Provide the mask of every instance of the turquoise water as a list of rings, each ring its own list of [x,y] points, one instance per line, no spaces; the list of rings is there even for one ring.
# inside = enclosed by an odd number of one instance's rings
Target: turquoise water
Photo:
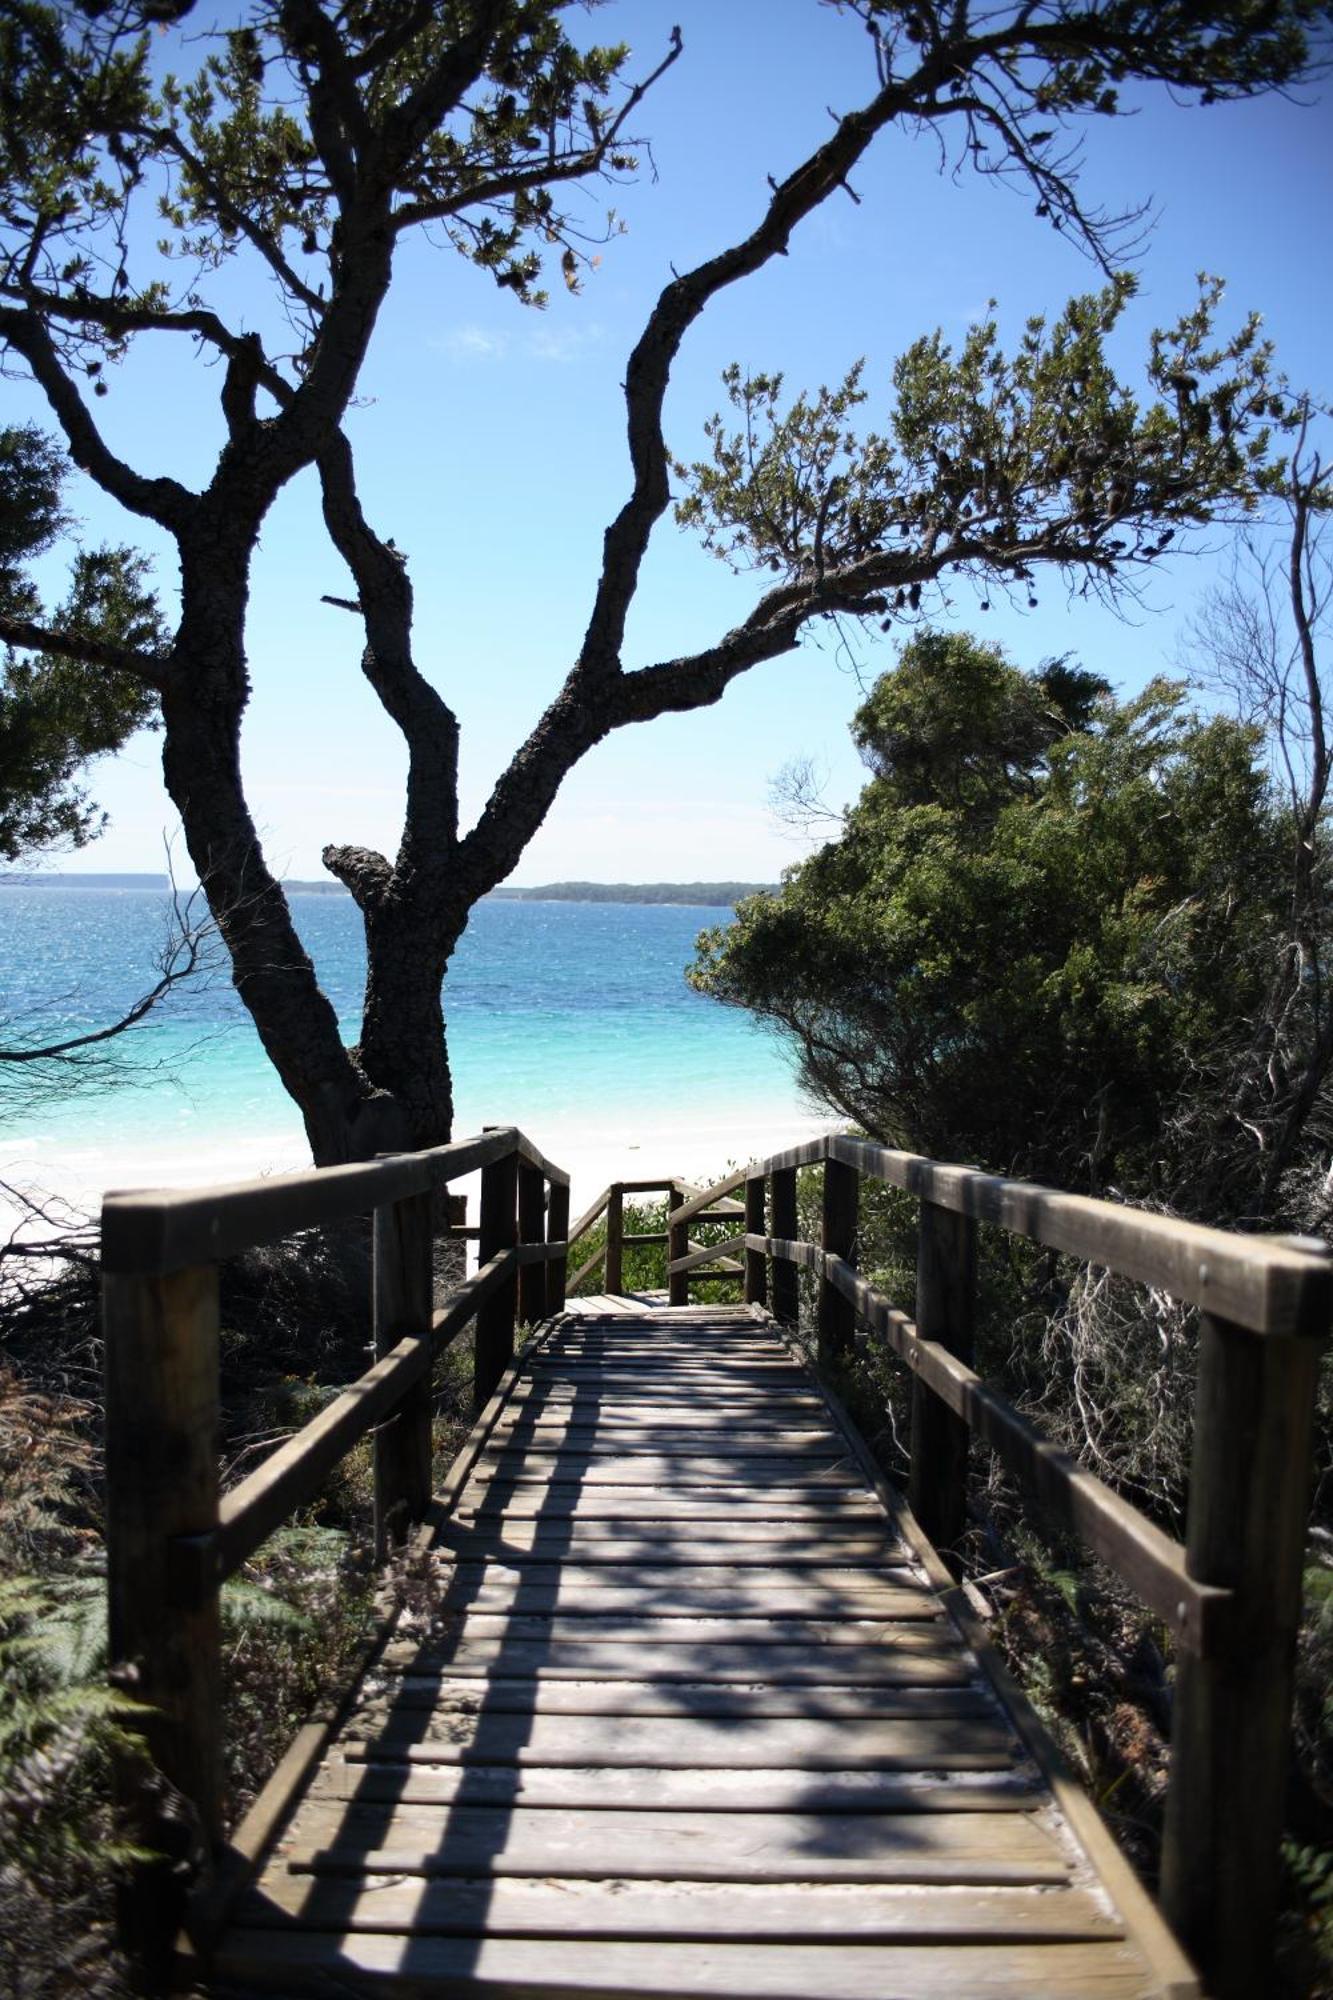
[[[541,1143],[544,1129],[613,1127],[618,1133],[677,1125],[696,1106],[714,1128],[801,1116],[790,1064],[774,1039],[746,1018],[693,994],[683,976],[700,929],[729,919],[728,911],[684,906],[498,902],[478,905],[450,972],[446,1000],[460,1134],[486,1123],[519,1123]],[[133,1063],[133,1087],[28,1108],[0,1095],[0,1143],[5,1153],[148,1142],[209,1146],[270,1134],[297,1142],[300,1121],[269,1068],[248,1017],[224,975],[177,990],[153,1016],[116,1046]],[[154,956],[166,931],[167,899],[153,890],[58,887],[0,888],[0,1008],[9,1041],[38,1023],[43,1036],[81,1032],[104,1022],[154,982]],[[297,893],[291,898],[296,921],[349,1041],[356,1037],[365,962],[356,906],[347,897]]]

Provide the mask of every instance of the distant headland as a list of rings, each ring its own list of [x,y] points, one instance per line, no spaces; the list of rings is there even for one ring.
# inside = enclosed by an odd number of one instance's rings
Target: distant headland
[[[567,881],[535,886],[505,885],[493,891],[487,900],[544,901],[615,904],[666,904],[703,907],[730,907],[751,894],[776,892],[776,884],[741,882],[662,882],[646,884]],[[0,887],[155,891],[166,892],[172,887],[168,877],[160,873],[0,871]],[[327,879],[308,881],[289,878],[281,886],[288,893],[342,896],[349,893],[341,884]]]

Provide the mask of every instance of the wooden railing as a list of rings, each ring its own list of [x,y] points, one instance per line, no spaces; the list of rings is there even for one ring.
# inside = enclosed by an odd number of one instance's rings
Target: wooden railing
[[[935,1161],[832,1134],[731,1174],[676,1208],[670,1218],[678,1244],[693,1219],[743,1187],[745,1230],[708,1253],[673,1246],[667,1268],[670,1284],[709,1273],[708,1256],[743,1254],[743,1298],[795,1324],[801,1267],[817,1274],[817,1345],[822,1365],[850,1352],[858,1319],[913,1371],[909,1503],[936,1547],[949,1550],[964,1531],[969,1437],[982,1439],[1058,1527],[1075,1532],[1171,1631],[1177,1653],[1161,1883],[1163,1910],[1215,1994],[1251,1997],[1265,1989],[1277,1900],[1296,1640],[1313,1461],[1312,1430],[1319,1360],[1333,1309],[1333,1265],[1322,1241],[1237,1235]],[[1179,1543],[1050,1440],[972,1369],[979,1222],[1163,1291],[1200,1309],[1199,1355],[1185,1541]],[[920,1199],[915,1311],[909,1317],[856,1272],[859,1189],[863,1175]],[[797,1171],[823,1165],[820,1242],[798,1238]]]
[[[625,1247],[666,1246],[669,1259],[684,1260],[670,1269],[669,1300],[672,1305],[687,1303],[689,1285],[697,1267],[709,1264],[714,1268],[697,1270],[698,1278],[743,1277],[744,1266],[727,1255],[728,1245],[703,1246],[690,1241],[682,1213],[699,1224],[726,1223],[745,1215],[743,1204],[721,1197],[712,1201],[700,1200],[700,1189],[678,1177],[656,1180],[616,1181],[605,1188],[569,1231],[570,1253],[605,1217],[603,1240],[569,1278],[568,1289],[571,1295],[599,1268],[607,1294],[623,1292],[623,1254]],[[625,1232],[625,1196],[656,1195],[666,1196],[668,1228],[661,1231]],[[726,1187],[738,1185],[735,1178]]]
[[[367,1433],[373,1433],[375,1534],[380,1556],[424,1517],[432,1500],[432,1363],[474,1321],[474,1402],[486,1406],[513,1359],[516,1319],[535,1324],[564,1306],[569,1179],[513,1127],[432,1150],[199,1191],[111,1194],[102,1208],[106,1382],[108,1649],[113,1679],[147,1705],[140,1725],[148,1761],[127,1773],[124,1787],[144,1844],[181,1860],[182,1816],[161,1781],[188,1802],[190,1861],[205,1878],[222,1853],[220,1588],[254,1550],[319,1491],[330,1471]],[[219,1260],[303,1231],[340,1225],[371,1215],[371,1312],[374,1365],[235,1488],[219,1492]],[[435,1221],[450,1183],[481,1170],[479,1269],[438,1310],[434,1303]],[[141,1958],[152,1964],[180,1918],[169,1869],[160,1865],[139,1871],[124,1900],[122,1928]]]
[[[475,1320],[475,1401],[486,1404],[512,1361],[516,1316],[533,1324],[565,1305],[567,1253],[605,1217],[605,1238],[569,1286],[601,1268],[606,1291],[622,1291],[625,1246],[665,1241],[670,1301],[682,1304],[698,1278],[739,1278],[744,1298],[795,1324],[802,1267],[815,1274],[818,1352],[825,1365],[850,1352],[858,1319],[902,1358],[913,1373],[910,1505],[938,1548],[955,1546],[964,1528],[968,1443],[973,1434],[997,1454],[1057,1525],[1077,1533],[1172,1633],[1177,1663],[1162,1876],[1164,1910],[1216,1994],[1237,1997],[1263,1991],[1275,1905],[1318,1362],[1333,1304],[1333,1267],[1322,1243],[1228,1234],[831,1135],[740,1170],[702,1191],[678,1179],[613,1183],[569,1231],[569,1180],[512,1127],[431,1151],[206,1191],[108,1196],[103,1212],[107,1373],[107,1531],[112,1671],[148,1705],[142,1727],[152,1764],[195,1813],[196,1860],[221,1856],[219,1587],[365,1434],[373,1431],[377,1545],[402,1539],[431,1503],[430,1380],[434,1357]],[[972,1368],[979,1222],[1160,1289],[1200,1309],[1199,1364],[1185,1542],[1178,1542],[1050,1441]],[[227,1495],[219,1493],[218,1261],[239,1251],[373,1212],[373,1367]],[[861,1177],[903,1189],[920,1201],[915,1310],[911,1316],[861,1279],[856,1267]],[[480,1168],[479,1269],[441,1309],[433,1305],[433,1218],[442,1188]],[[823,1166],[820,1242],[799,1237],[797,1173]],[[666,1194],[666,1230],[625,1234],[626,1195]],[[172,1810],[158,1811],[159,1779],[140,1784],[144,1837],[169,1849]],[[690,1225],[742,1221],[743,1227],[715,1246],[692,1243]],[[139,1935],[162,1920],[140,1895]],[[167,1872],[146,1878],[159,1903]]]

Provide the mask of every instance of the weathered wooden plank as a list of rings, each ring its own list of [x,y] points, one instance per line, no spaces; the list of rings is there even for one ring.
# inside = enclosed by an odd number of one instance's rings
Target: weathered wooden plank
[[[594,1764],[610,1767],[848,1770],[1005,1769],[1015,1762],[1012,1734],[994,1718],[915,1717],[907,1720],[874,1720],[651,1716],[618,1718],[612,1730],[601,1716],[416,1711],[384,1722],[366,1755],[438,1762],[464,1762],[584,1768]]]
[[[622,1520],[628,1516],[642,1522],[673,1520],[683,1522],[748,1521],[803,1522],[813,1529],[827,1522],[848,1521],[871,1522],[882,1520],[882,1512],[853,1489],[770,1488],[761,1495],[749,1495],[739,1488],[697,1488],[689,1495],[662,1495],[643,1488],[592,1487],[585,1490],[573,1485],[534,1487],[507,1499],[483,1486],[465,1489],[458,1513],[462,1521],[541,1520],[551,1523],[561,1519]]]
[[[651,1561],[609,1574],[607,1565],[586,1565],[572,1550],[566,1560],[512,1564],[502,1559],[459,1561],[450,1580],[464,1593],[484,1585],[555,1591],[565,1587],[582,1591],[620,1589],[663,1591],[719,1590],[772,1595],[805,1590],[814,1595],[830,1593],[852,1597],[888,1589],[919,1588],[924,1582],[919,1567],[907,1561],[875,1568],[859,1562],[837,1566],[826,1558],[823,1567],[790,1567],[771,1557],[768,1565],[697,1564],[687,1543],[681,1545],[676,1563],[662,1564]]]
[[[771,1454],[831,1458],[845,1456],[845,1445],[823,1426],[729,1429],[725,1426],[654,1426],[649,1423],[565,1426],[547,1423],[512,1427],[496,1433],[490,1449],[495,1456],[501,1449],[515,1448],[539,1462],[554,1455],[564,1457],[585,1453],[601,1456],[641,1452],[668,1454],[715,1452],[723,1442],[732,1459]]]
[[[437,1551],[444,1560],[450,1555],[522,1564],[569,1559],[585,1565],[633,1566],[637,1565],[758,1566],[777,1564],[790,1568],[834,1568],[858,1561],[872,1570],[903,1559],[903,1548],[886,1527],[828,1524],[816,1535],[778,1523],[720,1521],[684,1541],[669,1523],[648,1523],[573,1522],[562,1525],[530,1520],[497,1523],[493,1532],[450,1522],[436,1537]]]
[[[321,1878],[287,1875],[247,1898],[237,1915],[243,1925],[333,1931],[409,1931],[416,1936],[535,1936],[611,1939],[659,1938],[679,1942],[717,1938],[761,1941],[800,1938],[855,1943],[934,1941],[1080,1940],[1121,1937],[1124,1931],[1097,1896],[1071,1887],[981,1889],[877,1884],[824,1884],[777,1888],[756,1884],[482,1881],[425,1884],[369,1876],[350,1903],[344,1886]]]
[[[435,1548],[442,1563],[452,1554],[476,1562],[502,1562],[511,1568],[526,1568],[566,1558],[585,1569],[694,1568],[817,1570],[843,1570],[854,1566],[873,1576],[906,1560],[903,1547],[885,1532],[812,1537],[768,1522],[738,1522],[729,1533],[725,1522],[717,1522],[707,1538],[681,1538],[667,1521],[655,1525],[668,1531],[652,1537],[649,1523],[618,1538],[595,1534],[613,1522],[573,1522],[566,1532],[530,1520],[497,1524],[494,1534],[459,1526]]]
[[[937,1601],[924,1594],[916,1610],[895,1617],[825,1621],[796,1617],[738,1617],[671,1614],[618,1616],[610,1613],[548,1615],[470,1611],[442,1615],[442,1626],[456,1619],[456,1637],[471,1640],[500,1640],[516,1647],[524,1640],[536,1640],[552,1646],[567,1639],[588,1642],[612,1640],[695,1648],[716,1645],[823,1647],[829,1649],[897,1644],[898,1631],[914,1620],[931,1630],[945,1624]]]
[[[859,1474],[842,1457],[783,1456],[770,1452],[735,1460],[729,1456],[625,1454],[579,1455],[573,1450],[558,1454],[529,1456],[521,1447],[502,1447],[483,1456],[483,1462],[496,1488],[515,1485],[602,1484],[623,1487],[643,1486],[661,1491],[681,1491],[700,1486],[735,1486],[739,1491],[771,1485],[861,1488]]]
[[[687,1418],[693,1409],[701,1415],[709,1406],[674,1377],[651,1389],[640,1382],[574,1382],[554,1376],[539,1381],[527,1376],[516,1385],[511,1404],[515,1411],[541,1407],[562,1408],[571,1404],[597,1412],[623,1404],[634,1410],[666,1410],[678,1418]],[[742,1388],[733,1384],[738,1409],[756,1404],[764,1410],[820,1410],[821,1402],[807,1379],[789,1386]]]
[[[547,1359],[541,1349],[527,1372],[536,1380],[553,1376],[572,1381],[626,1378],[638,1383],[681,1384],[690,1389],[696,1384],[740,1385],[751,1381],[765,1389],[783,1382],[808,1383],[806,1371],[781,1354],[730,1357],[711,1355],[664,1357],[658,1354],[576,1357]]]
[[[879,1521],[883,1518],[880,1508],[853,1488],[772,1487],[756,1493],[741,1487],[699,1487],[686,1494],[661,1495],[650,1488],[601,1486],[581,1487],[576,1483],[557,1483],[518,1489],[510,1497],[484,1484],[466,1488],[458,1509],[461,1519],[542,1519],[549,1522],[561,1518],[703,1521],[721,1519],[804,1521],[812,1525],[827,1520]]]
[[[710,1616],[785,1618],[890,1618],[913,1615],[932,1600],[928,1587],[919,1582],[876,1584],[873,1579],[825,1587],[801,1577],[789,1585],[744,1582],[745,1572],[711,1571],[702,1583],[677,1582],[673,1573],[660,1582],[628,1576],[588,1583],[562,1576],[552,1582],[529,1582],[521,1572],[451,1581],[441,1601],[448,1610],[466,1609],[481,1612],[613,1616]]]
[[[993,1698],[979,1686],[886,1688],[853,1684],[806,1687],[722,1684],[706,1681],[663,1683],[651,1680],[609,1680],[559,1681],[507,1676],[501,1671],[484,1682],[447,1673],[374,1675],[367,1680],[345,1732],[345,1739],[365,1742],[368,1716],[426,1709],[441,1715],[536,1715],[709,1717],[746,1719],[901,1720],[912,1717],[977,1716],[993,1721],[997,1712]]]
[[[1028,1813],[1049,1797],[1031,1770],[972,1772],[801,1772],[717,1769],[670,1771],[634,1767],[560,1769],[379,1760],[351,1761],[339,1756],[328,1759],[311,1784],[310,1797],[361,1803],[512,1807],[519,1804],[545,1809],[760,1813]]]
[[[739,1635],[727,1640],[692,1641],[687,1635],[698,1622],[682,1620],[651,1627],[635,1626],[630,1637],[589,1636],[586,1622],[572,1636],[556,1639],[501,1632],[476,1633],[469,1629],[419,1645],[408,1641],[390,1649],[387,1663],[421,1672],[446,1665],[451,1673],[488,1677],[498,1671],[547,1679],[632,1678],[638,1673],[664,1683],[702,1681],[826,1686],[841,1681],[865,1686],[966,1684],[975,1676],[975,1665],[947,1626],[927,1623],[894,1627],[892,1639],[869,1644],[852,1642],[830,1649],[794,1636],[766,1640],[752,1623],[731,1626]]]
[[[1067,1881],[1071,1866],[1049,1831],[1031,1815],[944,1813],[926,1815],[681,1813],[473,1807],[461,1812],[415,1805],[381,1806],[310,1801],[280,1849],[287,1868],[327,1874],[399,1871],[424,1876],[495,1875],[740,1882],[864,1881],[994,1883]]]
[[[801,1944],[639,1943],[433,1937],[410,1945],[379,1932],[351,1935],[237,1930],[218,1958],[218,1973],[285,1993],[362,1991],[382,1982],[404,2000],[438,2000],[442,1992],[484,1991],[500,2000],[530,2000],[587,1991],[603,2000],[694,1995],[707,2000],[878,2000],[1006,1996],[1006,2000],[1104,2000],[1141,2000],[1146,1992],[1142,1957],[1123,1942],[1061,1943],[842,1946]],[[334,1983],[306,1988],[301,1982],[322,1979],[327,1970]]]

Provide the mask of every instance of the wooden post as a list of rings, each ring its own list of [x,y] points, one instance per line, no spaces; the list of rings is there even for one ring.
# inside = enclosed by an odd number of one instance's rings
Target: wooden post
[[[375,1358],[382,1359],[404,1336],[429,1334],[434,1300],[434,1195],[429,1191],[375,1209],[373,1223],[373,1317]],[[378,1559],[383,1561],[391,1546],[403,1543],[413,1523],[425,1517],[432,1496],[432,1382],[429,1368],[418,1379],[389,1420],[377,1428],[374,1437],[375,1540]]]
[[[106,1535],[108,1582],[108,1661],[112,1681],[148,1707],[132,1726],[143,1737],[147,1758],[126,1757],[118,1773],[118,1789],[132,1816],[132,1835],[156,1857],[135,1869],[118,1899],[122,1940],[153,1983],[164,1977],[191,1872],[208,1868],[222,1838],[220,1742],[221,1672],[218,1590],[209,1566],[219,1498],[218,1286],[216,1268],[205,1265],[158,1275],[106,1274],[103,1281],[106,1388]]]
[[[512,1277],[484,1300],[477,1313],[474,1352],[474,1403],[478,1412],[484,1407],[513,1359],[517,1285]],[[482,1267],[500,1252],[515,1245],[517,1233],[516,1205],[518,1170],[518,1153],[511,1153],[482,1169],[479,1229],[479,1263]]]
[[[1190,1577],[1235,1592],[1232,1614],[1209,1658],[1182,1649],[1177,1668],[1161,1881],[1164,1912],[1217,2000],[1238,2000],[1270,1990],[1284,1796],[1289,1762],[1293,1668],[1312,1468],[1312,1424],[1320,1348],[1319,1339],[1258,1334],[1205,1314],[1202,1318],[1185,1560]]]
[[[924,1200],[920,1206],[915,1323],[920,1337],[938,1342],[969,1365],[973,1361],[977,1281],[977,1229],[975,1220]],[[966,1526],[966,1485],[970,1431],[966,1422],[957,1416],[920,1380],[912,1381],[909,1504],[925,1533],[941,1551],[956,1547]]]
[[[743,1297],[745,1302],[765,1306],[767,1302],[767,1260],[764,1253],[747,1250],[744,1259],[745,1269]],[[747,1234],[765,1235],[765,1181],[762,1174],[747,1178],[745,1185],[745,1230]]]
[[[550,1187],[547,1217],[548,1244],[567,1241],[570,1219],[570,1188],[568,1183],[553,1182]],[[567,1256],[563,1254],[547,1264],[547,1280],[546,1310],[549,1317],[564,1311],[566,1300]]]
[[[799,1233],[796,1168],[775,1170],[771,1177],[771,1235],[788,1241],[797,1240]],[[775,1258],[772,1276],[772,1308],[775,1318],[784,1324],[796,1326],[799,1316],[799,1271],[795,1263]]]
[[[859,1202],[859,1176],[856,1169],[832,1158],[824,1162],[824,1178],[821,1244],[825,1253],[839,1256],[854,1264]],[[855,1319],[854,1306],[821,1275],[818,1308],[818,1361],[822,1368],[852,1350]]]
[[[623,1184],[617,1182],[612,1185],[606,1213],[606,1246],[604,1272],[604,1285],[607,1295],[619,1295],[623,1290],[623,1222],[624,1200]]]
[[[685,1205],[688,1197],[679,1185],[672,1182],[668,1197],[668,1228],[667,1259],[668,1263],[688,1255],[688,1225],[675,1225],[671,1220],[672,1213]],[[668,1274],[668,1300],[671,1307],[689,1304],[689,1290],[688,1273]]]
[[[521,1161],[518,1170],[518,1239],[520,1243],[544,1243],[546,1228],[546,1184],[542,1168]],[[547,1315],[547,1272],[545,1264],[532,1264],[521,1267],[518,1278],[518,1321],[531,1328],[541,1323]]]

